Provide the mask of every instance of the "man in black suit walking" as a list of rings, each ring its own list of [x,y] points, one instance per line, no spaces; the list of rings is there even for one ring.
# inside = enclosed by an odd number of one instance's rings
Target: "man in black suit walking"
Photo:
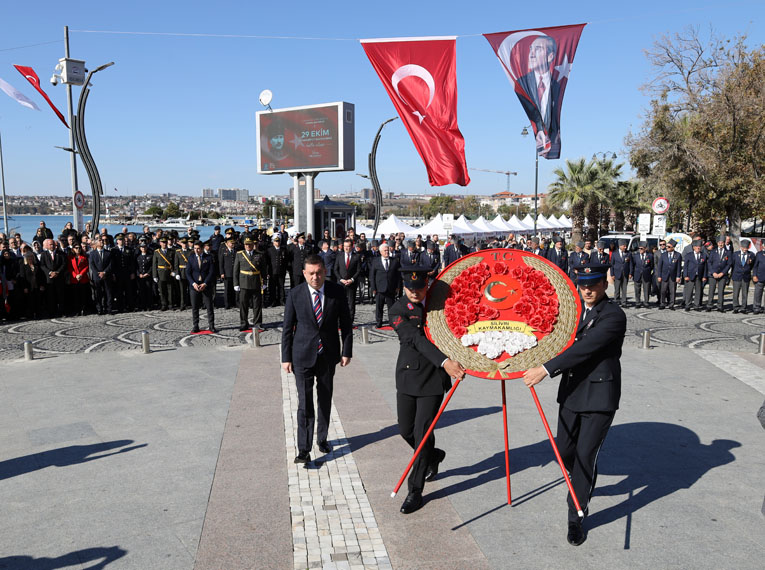
[[[214,314],[213,300],[217,271],[216,264],[213,260],[212,254],[204,253],[202,241],[196,241],[193,247],[193,251],[188,260],[185,270],[190,295],[193,325],[192,333],[199,333],[199,310],[203,303],[207,311],[208,329],[211,333],[216,333]]]
[[[535,367],[524,373],[524,382],[530,387],[542,381],[547,375],[554,376],[562,374],[557,400],[560,405],[556,440],[564,464],[570,475],[572,485],[585,515],[597,478],[597,456],[618,408],[621,391],[621,371],[620,360],[626,329],[626,317],[624,311],[606,297],[608,265],[581,265],[576,267],[579,290],[584,303],[583,316],[578,326],[575,341],[569,348],[543,365]],[[568,543],[578,546],[587,539],[582,526],[582,521],[570,495],[568,501]]]
[[[285,307],[281,348],[282,368],[288,373],[294,373],[299,400],[297,416],[297,443],[298,453],[294,463],[309,463],[316,415],[313,402],[313,385],[316,380],[318,406],[317,439],[319,451],[330,454],[332,447],[327,440],[333,388],[333,379],[336,365],[347,366],[351,361],[353,332],[352,321],[343,287],[326,280],[326,271],[322,258],[317,255],[311,255],[306,258],[303,273],[305,281],[290,290]]]
[[[353,242],[350,238],[346,238],[343,243],[343,251],[338,253],[335,260],[335,265],[333,273],[338,283],[343,286],[346,292],[348,305],[352,322],[355,317],[356,293],[361,272],[361,257],[353,252]]]
[[[383,305],[387,306],[388,312],[390,318],[390,310],[400,289],[401,282],[399,268],[399,261],[396,259],[391,259],[389,246],[384,242],[379,249],[380,255],[372,259],[369,279],[375,299],[376,306],[375,310],[376,328],[382,327],[383,317]]]

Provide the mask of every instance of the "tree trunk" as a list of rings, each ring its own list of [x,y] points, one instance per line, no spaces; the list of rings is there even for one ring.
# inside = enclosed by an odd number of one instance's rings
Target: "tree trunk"
[[[620,232],[624,232],[625,222],[625,213],[618,209],[615,213],[615,231]]]
[[[584,223],[584,209],[583,204],[576,204],[572,206],[571,214],[572,228],[572,234],[571,239],[574,244],[582,240]]]
[[[588,222],[587,239],[590,239],[594,244],[598,239],[598,233],[600,213],[600,204],[595,202],[595,203],[588,204],[586,217]]]
[[[739,247],[739,241],[741,234],[742,223],[740,211],[736,205],[731,205],[726,208],[726,212],[729,224],[729,233],[732,237],[737,248]]]

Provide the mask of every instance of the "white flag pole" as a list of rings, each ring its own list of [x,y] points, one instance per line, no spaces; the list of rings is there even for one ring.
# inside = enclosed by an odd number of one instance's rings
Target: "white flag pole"
[[[4,231],[7,237],[8,236],[9,228],[7,215],[6,198],[6,192],[4,176],[4,170],[2,149],[2,145],[1,132],[0,134],[0,178],[2,189],[3,213],[4,227]]]

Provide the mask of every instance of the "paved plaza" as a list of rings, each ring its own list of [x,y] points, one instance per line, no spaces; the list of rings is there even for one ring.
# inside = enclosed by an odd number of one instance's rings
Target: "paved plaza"
[[[394,365],[399,345],[390,331],[370,331],[370,344],[362,344],[358,329],[352,365],[337,370],[330,439],[335,449],[328,455],[312,450],[313,464],[294,465],[295,381],[279,367],[280,309],[267,309],[261,348],[252,347],[247,333],[239,333],[237,311],[217,311],[218,335],[189,335],[190,313],[160,312],[17,323],[0,327],[0,485],[0,569],[210,569],[387,568],[436,569],[589,567],[594,568],[761,568],[765,554],[763,500],[765,493],[765,433],[755,416],[765,397],[765,357],[756,355],[758,334],[765,329],[765,316],[627,309],[629,329],[622,361],[624,390],[620,409],[600,457],[598,486],[589,512],[587,541],[578,549],[566,543],[565,486],[529,392],[519,380],[507,381],[512,505],[507,505],[499,382],[467,377],[460,385],[436,429],[438,445],[448,453],[436,481],[425,486],[425,507],[408,517],[397,512],[405,495],[389,497],[411,454],[396,430]],[[551,423],[555,424],[557,380],[547,379],[536,389]],[[34,341],[36,360],[23,361],[22,340]],[[140,352],[141,330],[150,330],[152,354]],[[370,305],[357,309],[358,323],[374,323]],[[639,349],[644,329],[652,329],[652,350]]]

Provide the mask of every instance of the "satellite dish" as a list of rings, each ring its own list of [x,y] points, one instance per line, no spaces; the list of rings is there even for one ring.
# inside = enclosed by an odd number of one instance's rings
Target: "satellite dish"
[[[265,89],[260,93],[259,98],[260,103],[264,106],[269,106],[273,96],[272,92],[268,89]]]

